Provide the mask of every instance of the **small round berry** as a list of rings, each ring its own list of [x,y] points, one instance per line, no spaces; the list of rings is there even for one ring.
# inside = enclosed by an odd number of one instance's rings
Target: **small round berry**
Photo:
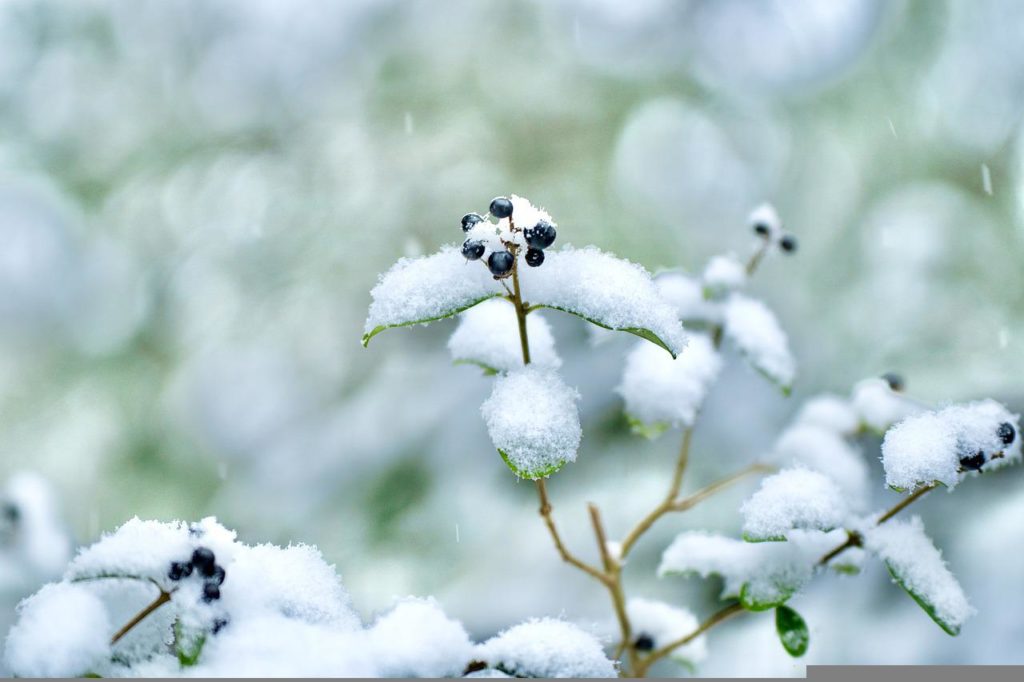
[[[212,575],[208,577],[209,582],[213,583],[219,586],[224,582],[226,576],[226,572],[224,568],[219,565],[215,565],[213,571]]]
[[[196,538],[201,537],[204,533],[203,529],[196,523],[189,524],[188,532],[190,537]]]
[[[490,254],[488,261],[488,266],[492,274],[497,277],[503,277],[509,274],[514,266],[515,260],[514,256],[509,251],[497,251]]]
[[[199,547],[192,554],[191,562],[201,576],[208,577],[213,575],[215,564],[215,555],[210,549],[203,547]]]
[[[902,392],[905,388],[905,382],[903,378],[900,374],[893,372],[887,372],[880,377],[887,382],[891,390],[895,392]]]
[[[513,205],[510,199],[503,197],[496,197],[491,202],[489,208],[490,214],[496,218],[501,219],[507,218],[511,216],[513,211]]]
[[[779,242],[779,246],[784,252],[791,253],[796,252],[798,245],[796,238],[792,235],[788,234],[782,237]]]
[[[753,225],[753,229],[756,234],[763,237],[767,237],[770,233],[770,229],[768,225],[762,222],[758,222]]]
[[[544,262],[545,256],[544,252],[542,250],[534,248],[530,248],[526,251],[525,258],[526,264],[532,267],[538,267]]]
[[[8,502],[3,504],[0,510],[2,510],[2,516],[8,523],[15,524],[20,520],[21,513],[17,505]]]
[[[212,634],[216,635],[224,628],[229,624],[229,620],[225,618],[218,618],[213,621],[212,627]]]
[[[636,639],[634,643],[634,649],[638,651],[646,652],[654,649],[654,641],[652,637],[642,632]]]
[[[218,585],[212,582],[206,582],[203,586],[203,591],[202,602],[209,603],[220,598],[220,589]]]
[[[980,471],[985,463],[985,457],[983,452],[979,450],[979,451],[972,455],[960,458],[961,469],[965,471],[973,470],[976,471]]]
[[[1008,445],[1012,444],[1015,438],[1016,432],[1012,424],[1005,422],[998,427],[997,434],[1004,445]]]
[[[538,249],[542,250],[547,248],[553,244],[556,238],[556,228],[546,221],[540,221],[532,228],[528,229],[524,232],[524,236],[529,246]]]
[[[480,214],[473,212],[474,213],[469,213],[464,216],[461,221],[462,231],[468,231],[471,229],[477,224],[483,221],[484,219]]]
[[[171,563],[168,573],[168,578],[173,581],[178,581],[191,575],[193,570],[193,565],[190,563],[176,561]]]
[[[476,240],[467,240],[462,247],[462,255],[468,260],[477,260],[481,258],[485,251],[485,246],[483,242]]]

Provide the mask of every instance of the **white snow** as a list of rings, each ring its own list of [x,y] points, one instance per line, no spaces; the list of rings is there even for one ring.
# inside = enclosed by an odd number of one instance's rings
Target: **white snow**
[[[449,340],[448,346],[454,361],[472,363],[501,372],[506,372],[523,366],[517,316],[512,302],[502,299],[493,299],[484,302],[464,312],[460,317],[459,325]],[[562,364],[557,354],[553,337],[547,321],[535,311],[527,316],[527,330],[532,365],[555,369]]]
[[[364,329],[364,346],[372,335],[383,328],[426,322],[453,315],[485,299],[503,292],[503,288],[480,263],[466,261],[458,248],[447,246],[437,253],[426,257],[401,259],[381,277],[371,292],[372,300]]]
[[[795,424],[782,432],[776,442],[770,460],[784,465],[792,463],[824,474],[840,487],[850,509],[856,512],[864,511],[870,501],[871,480],[869,468],[860,450],[830,428],[809,424],[799,420]]]
[[[645,341],[636,344],[626,358],[621,385],[616,389],[625,400],[625,410],[630,419],[651,427],[665,425],[688,427],[692,425],[710,387],[720,372],[722,361],[710,338],[704,333],[693,333],[685,350],[675,359],[656,346]]]
[[[832,394],[821,394],[808,399],[797,414],[794,423],[798,425],[804,425],[815,426],[830,430],[841,436],[851,436],[859,430],[860,424],[860,417],[846,398]]]
[[[0,593],[23,594],[42,583],[60,576],[71,554],[71,540],[62,520],[56,493],[48,480],[33,472],[24,471],[13,474],[0,492],[0,582]]]
[[[85,588],[73,584],[57,583],[48,585],[19,605],[17,622],[7,637],[5,651],[5,664],[14,675],[22,677],[77,677],[92,671],[109,656],[109,642],[112,632],[112,627],[102,601]]]
[[[752,210],[748,217],[748,223],[752,226],[759,224],[763,224],[767,226],[769,230],[769,238],[774,239],[782,229],[782,222],[774,206],[768,203],[763,203]]]
[[[740,513],[744,517],[743,532],[745,538],[758,541],[783,539],[794,529],[831,530],[843,524],[848,512],[841,490],[830,478],[820,473],[801,468],[785,469],[763,480],[760,488],[741,506]]]
[[[761,302],[738,293],[734,293],[726,300],[724,317],[726,336],[733,341],[754,367],[787,390],[791,386],[795,375],[795,362],[789,350],[787,336],[778,323],[773,313]]]
[[[865,547],[883,559],[897,582],[923,602],[943,627],[952,634],[956,634],[964,623],[974,612],[959,584],[946,565],[939,551],[925,533],[920,517],[914,517],[908,521],[895,520],[877,526],[864,533]]]
[[[690,635],[700,625],[697,617],[687,609],[675,607],[663,602],[637,597],[628,600],[626,608],[635,639],[645,635],[653,640],[653,649],[657,649]],[[704,660],[707,656],[707,644],[705,635],[701,635],[689,643],[673,650],[670,657],[678,661],[694,665]]]
[[[701,531],[690,531],[680,534],[664,552],[658,570],[659,576],[696,574],[702,577],[719,574],[724,580],[721,598],[738,597],[743,592],[751,602],[762,605],[776,603],[784,600],[804,586],[811,579],[820,557],[846,539],[845,532],[840,530],[829,532],[795,530],[790,532],[788,542],[753,543]]]
[[[591,635],[573,624],[555,619],[545,618],[531,620],[512,627],[478,646],[476,656],[490,667],[517,677],[570,678],[590,677],[595,678],[617,677],[616,665],[606,657],[602,645]]]
[[[388,677],[415,677],[424,678],[459,677],[472,659],[474,647],[461,623],[446,616],[434,599],[407,598],[398,602],[393,609],[380,617],[367,632],[368,644],[381,675]]]
[[[746,266],[733,254],[713,256],[706,265],[702,275],[703,288],[714,298],[719,297],[743,287],[747,282]]]
[[[890,487],[907,490],[937,481],[951,489],[955,487],[966,470],[962,465],[962,459],[974,456],[981,456],[982,471],[990,471],[1021,460],[1021,438],[1019,434],[1019,415],[1012,414],[997,401],[983,400],[909,417],[887,431],[882,446],[882,460],[886,475],[886,482]],[[1010,425],[1014,438],[1009,444],[1002,442],[999,433],[1000,426],[1005,423]]]
[[[722,310],[720,302],[707,300],[704,295],[702,282],[697,278],[686,275],[679,272],[668,271],[658,274],[653,280],[661,297],[674,308],[678,319],[687,322],[701,322],[713,324],[719,323],[722,318]]]
[[[885,379],[874,377],[863,380],[854,386],[851,402],[863,425],[879,434],[883,433],[892,425],[909,416],[922,412],[924,408],[918,403],[903,395],[892,390]]]
[[[513,211],[511,217],[511,221],[515,224],[516,228],[525,230],[533,227],[539,222],[543,220],[549,223],[557,228],[557,224],[552,218],[544,209],[535,206],[527,199],[517,195],[513,194],[509,197],[513,205]],[[510,219],[502,219],[498,221],[499,226],[506,228]]]
[[[675,356],[682,351],[687,341],[674,307],[661,298],[648,272],[638,265],[603,252],[594,247],[576,248],[566,246],[559,250],[548,250],[543,266],[536,268],[523,268],[520,272],[524,300],[533,305],[542,305],[578,315],[608,328],[627,331],[648,330]]]
[[[516,473],[522,477],[533,479],[546,477],[568,462],[575,461],[582,434],[577,404],[579,393],[564,384],[560,377],[553,371],[527,367],[497,378],[492,394],[480,408],[493,443]]]

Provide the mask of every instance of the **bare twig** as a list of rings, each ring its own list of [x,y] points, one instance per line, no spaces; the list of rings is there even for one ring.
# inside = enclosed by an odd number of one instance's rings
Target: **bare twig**
[[[592,502],[588,506],[592,524],[604,566],[607,579],[606,584],[609,590],[617,620],[620,628],[622,643],[616,657],[622,656],[623,650],[627,653],[631,668],[635,669],[638,663],[637,652],[632,643],[632,628],[626,608],[626,600],[622,584],[620,571],[621,565],[618,560],[610,555],[607,544],[607,540],[599,510]]]
[[[725,477],[714,482],[675,502],[671,507],[671,511],[685,511],[695,506],[701,502],[749,475],[757,473],[771,473],[776,469],[769,465],[755,462]]]
[[[172,593],[161,589],[159,594],[156,599],[144,608],[122,627],[118,632],[114,634],[110,641],[111,646],[115,644],[130,631],[143,620],[162,605],[170,601]]]
[[[545,479],[538,479],[535,481],[540,501],[540,514],[544,520],[558,552],[563,560],[595,578],[603,584],[608,585],[610,581],[609,577],[602,571],[579,559],[566,548],[558,531],[551,513],[552,509],[547,493]]]
[[[737,602],[723,608],[705,620],[693,631],[687,635],[655,650],[641,660],[638,666],[634,668],[634,674],[638,677],[644,677],[651,665],[668,655],[674,650],[691,642],[702,634],[719,624],[745,610],[741,604]]]

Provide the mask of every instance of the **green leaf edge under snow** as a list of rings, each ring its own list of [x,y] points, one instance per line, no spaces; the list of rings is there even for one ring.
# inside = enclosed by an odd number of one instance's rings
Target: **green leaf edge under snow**
[[[788,606],[781,605],[776,608],[776,628],[781,644],[788,654],[796,658],[803,656],[807,651],[809,646],[809,631],[805,621],[800,614]]]
[[[560,470],[567,462],[567,460],[563,460],[548,467],[535,471],[525,471],[515,466],[510,460],[506,452],[498,448],[497,451],[506,465],[516,476],[530,480],[536,480],[548,477]]]
[[[480,298],[466,305],[441,314],[437,316],[388,325],[379,325],[369,332],[364,334],[361,341],[364,348],[368,346],[370,340],[378,334],[388,329],[410,326],[421,324],[425,325],[435,321],[449,318],[457,315],[485,301],[503,295],[496,291],[495,293]]]
[[[749,582],[745,582],[741,587],[739,597],[739,601],[744,608],[750,611],[757,612],[766,611],[781,606],[793,596],[796,590],[788,589],[780,589],[780,598],[765,602],[756,601],[752,599],[749,593]]]
[[[620,331],[632,334],[651,342],[667,351],[675,359],[677,356],[658,335],[649,329],[638,327],[613,327],[602,323],[592,318],[587,317],[577,312],[561,307],[539,303],[533,303],[529,309],[546,308],[556,310],[576,316],[601,328],[613,331]]]
[[[656,439],[670,428],[670,424],[666,422],[658,422],[648,423],[634,417],[626,413],[625,417],[630,427],[632,433],[650,440]]]
[[[469,359],[456,359],[451,363],[455,366],[465,365],[466,366],[474,366],[480,368],[483,372],[483,376],[495,376],[499,374],[499,370],[480,361]]]
[[[961,627],[946,622],[939,618],[933,605],[928,602],[923,596],[916,593],[908,587],[904,581],[897,573],[889,561],[884,561],[887,568],[894,581],[907,592],[907,593],[943,631],[952,636],[960,635]]]

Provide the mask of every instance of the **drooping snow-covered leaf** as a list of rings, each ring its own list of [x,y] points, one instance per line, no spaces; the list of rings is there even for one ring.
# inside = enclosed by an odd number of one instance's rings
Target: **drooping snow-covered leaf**
[[[506,372],[523,366],[522,352],[515,307],[508,301],[496,298],[482,303],[466,311],[460,317],[459,325],[449,340],[448,347],[455,363],[470,363],[480,366],[490,373]],[[539,313],[535,312],[527,316],[527,331],[532,364],[539,367],[555,369],[562,365],[555,349],[554,339],[547,322]]]
[[[505,462],[517,476],[534,480],[549,476],[557,471],[568,462],[575,461],[582,434],[577,405],[579,394],[565,384],[555,372],[529,366],[497,378],[491,395],[480,408],[493,443]]]
[[[1021,438],[1019,432],[1019,415],[1012,414],[1001,404],[991,399],[959,405],[953,405],[938,411],[922,413],[907,418],[886,432],[882,447],[882,457],[887,486],[907,490],[937,481],[951,489],[957,485],[962,475],[974,471],[990,471],[1021,460]]]
[[[828,476],[803,468],[794,468],[781,471],[763,480],[760,488],[741,507],[744,539],[755,542],[785,540],[792,529],[829,531],[841,525],[847,517],[848,510],[840,489]]]
[[[628,600],[626,610],[633,629],[634,641],[638,641],[642,638],[648,638],[651,650],[658,649],[689,635],[697,629],[699,622],[696,616],[687,609],[677,607],[655,600],[635,597]],[[670,656],[673,660],[693,668],[707,657],[707,645],[705,636],[701,635],[683,646],[674,648]]]
[[[453,316],[483,301],[503,293],[502,287],[480,263],[468,262],[456,248],[449,246],[430,256],[415,258],[403,258],[382,275],[371,293],[372,300],[364,329],[362,342],[365,347],[372,337],[388,328],[422,324]]]
[[[536,268],[524,268],[520,270],[523,297],[531,305],[551,308],[574,314],[604,328],[632,333],[660,346],[676,357],[683,349],[687,342],[681,323],[672,306],[661,297],[648,272],[640,266],[590,247],[578,249],[567,246],[561,249],[548,252],[543,266]]]
[[[724,330],[726,335],[738,348],[754,368],[780,386],[784,393],[789,394],[795,374],[795,362],[789,350],[788,339],[771,310],[759,301],[738,293],[733,293],[726,301],[724,309]]]
[[[781,465],[795,464],[828,476],[843,492],[843,496],[851,511],[864,512],[869,503],[871,480],[868,466],[860,450],[830,428],[804,422],[798,419],[797,423],[782,432],[774,445],[770,460]]]
[[[622,381],[617,390],[625,399],[625,411],[636,431],[649,437],[656,435],[669,426],[691,427],[708,390],[721,369],[722,361],[711,340],[705,333],[690,334],[688,347],[675,359],[648,343],[638,343],[627,356]]]
[[[809,645],[809,631],[806,623],[799,613],[787,606],[782,605],[776,608],[776,629],[784,649],[793,657],[802,657],[806,652]]]
[[[600,642],[590,634],[569,622],[548,618],[531,620],[509,628],[477,647],[475,657],[489,667],[515,677],[556,678],[608,678],[617,676],[616,665],[608,659]]]
[[[925,533],[920,517],[914,517],[908,521],[896,520],[872,528],[864,534],[865,547],[879,556],[885,563],[893,578],[945,632],[955,636],[959,633],[963,624],[974,612],[958,582],[948,568],[939,551]]]

